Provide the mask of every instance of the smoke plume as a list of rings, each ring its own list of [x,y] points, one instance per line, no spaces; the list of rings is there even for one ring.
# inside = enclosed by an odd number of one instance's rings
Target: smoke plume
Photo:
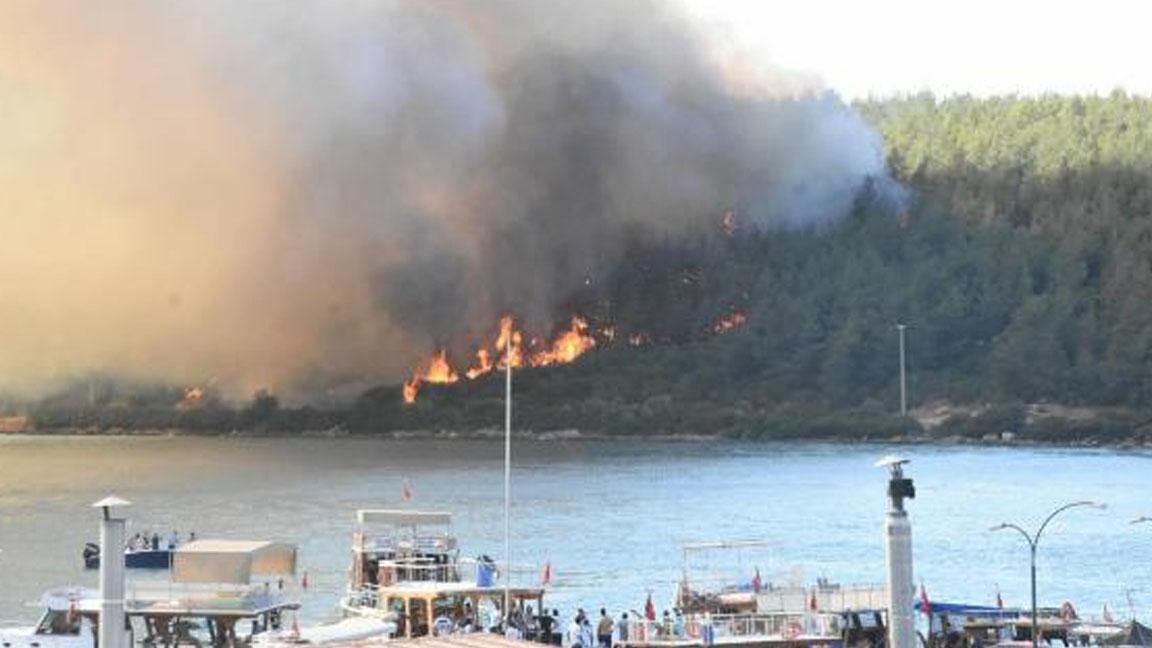
[[[802,78],[727,56],[671,4],[650,0],[489,0],[394,0],[299,3],[275,1],[56,3],[16,0],[0,8],[0,305],[0,389],[30,394],[89,371],[191,383],[215,382],[236,395],[264,386],[288,394],[399,377],[434,345],[490,332],[499,314],[511,309],[535,327],[548,327],[566,294],[609,271],[628,231],[668,236],[736,207],[747,221],[767,227],[826,223],[843,215],[866,177],[884,174],[879,140],[846,105]]]

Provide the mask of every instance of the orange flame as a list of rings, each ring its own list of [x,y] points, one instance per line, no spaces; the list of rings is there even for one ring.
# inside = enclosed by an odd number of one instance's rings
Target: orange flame
[[[205,396],[205,392],[200,386],[186,388],[182,400],[178,402],[176,406],[178,409],[185,410],[193,409],[199,406],[203,403]]]
[[[414,403],[418,394],[421,383],[420,378],[415,377],[404,383],[402,390],[403,399],[406,404],[410,404]]]
[[[456,382],[460,379],[457,374],[451,367],[448,361],[446,349],[441,349],[432,359],[428,369],[423,376],[423,381],[438,384],[451,384]]]
[[[737,311],[720,318],[712,327],[712,333],[721,334],[730,331],[743,325],[747,322],[747,315]]]
[[[550,348],[544,349],[533,354],[530,359],[530,364],[535,367],[569,363],[596,346],[596,341],[593,337],[587,334],[588,326],[586,320],[573,316],[570,328],[559,335],[553,342]]]
[[[489,351],[485,348],[479,348],[476,354],[476,363],[465,372],[465,376],[470,380],[474,380],[479,377],[490,372],[494,368],[491,360]]]
[[[402,390],[403,399],[406,404],[414,403],[421,387],[424,383],[441,384],[451,384],[459,381],[459,376],[452,368],[448,360],[446,349],[440,349],[431,359],[426,370],[421,373],[417,373],[408,381],[404,383]]]
[[[521,332],[515,329],[513,318],[507,315],[501,318],[500,327],[500,332],[495,344],[496,351],[501,355],[497,367],[504,368],[510,359],[512,368],[521,368],[524,364],[524,359],[522,345],[523,338]],[[506,351],[510,343],[510,348]]]

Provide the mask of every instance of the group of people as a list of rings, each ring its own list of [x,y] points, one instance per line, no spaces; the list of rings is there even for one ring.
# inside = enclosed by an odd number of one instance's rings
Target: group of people
[[[153,532],[150,536],[145,533],[136,533],[127,541],[127,549],[131,551],[143,551],[152,550],[154,551],[162,549],[172,550],[179,546],[182,542],[181,536],[177,530],[173,530],[166,540],[162,540],[161,536],[157,532]],[[189,535],[188,541],[192,541],[196,539],[196,533],[192,531]]]
[[[465,602],[454,622],[444,615],[434,622],[434,632],[438,635],[484,631],[502,633],[508,638],[529,641],[566,648],[619,648],[629,642],[630,634],[639,630],[632,624],[637,620],[646,621],[641,615],[631,620],[628,611],[613,619],[605,607],[600,609],[598,618],[594,618],[579,607],[573,619],[565,623],[557,609],[543,610],[536,615],[531,606],[513,608],[506,625],[500,621],[498,610],[495,618],[479,618],[469,602]],[[649,611],[648,621],[643,631],[654,637],[681,638],[686,637],[686,623],[681,611],[677,609],[674,614],[665,609],[660,620],[652,620],[655,611]],[[643,640],[645,636],[637,636],[632,639]]]
[[[519,615],[514,610],[509,627],[505,629],[505,636],[568,648],[616,648],[628,643],[632,621],[626,611],[615,619],[602,607],[594,620],[582,607],[566,625],[556,608],[549,614],[546,609],[538,616],[533,615],[530,606],[525,615]],[[665,610],[665,618],[668,636],[673,636],[679,626],[679,636],[683,636],[683,620],[678,614],[675,621]]]

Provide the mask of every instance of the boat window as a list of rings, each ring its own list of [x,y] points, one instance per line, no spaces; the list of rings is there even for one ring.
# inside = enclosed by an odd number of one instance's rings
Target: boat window
[[[41,620],[36,629],[36,634],[45,635],[78,635],[80,630],[79,614],[74,614],[70,615],[67,611],[49,610]]]

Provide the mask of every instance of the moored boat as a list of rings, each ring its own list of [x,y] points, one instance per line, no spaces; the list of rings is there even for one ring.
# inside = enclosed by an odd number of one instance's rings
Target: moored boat
[[[509,598],[512,609],[526,616],[530,602],[542,610],[544,587],[511,586],[508,571],[486,556],[470,559],[460,558],[456,539],[451,532],[451,513],[440,511],[358,510],[357,529],[353,538],[351,580],[341,606],[346,615],[372,617],[396,621],[398,636],[410,637],[494,628],[501,623],[505,595]]]

